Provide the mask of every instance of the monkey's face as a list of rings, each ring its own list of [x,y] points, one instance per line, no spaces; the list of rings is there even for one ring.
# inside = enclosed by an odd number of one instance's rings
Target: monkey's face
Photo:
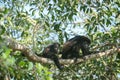
[[[58,53],[59,52],[60,44],[56,43],[54,46],[55,53]]]
[[[89,43],[85,41],[86,42],[83,42],[82,46],[85,50],[89,50],[90,49],[89,45],[91,45]]]

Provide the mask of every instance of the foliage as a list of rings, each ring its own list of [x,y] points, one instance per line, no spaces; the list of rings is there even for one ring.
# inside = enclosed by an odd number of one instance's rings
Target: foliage
[[[26,45],[30,48],[35,52],[39,54],[41,53],[44,47],[53,42],[58,42],[62,45],[65,41],[76,35],[85,35],[89,36],[92,42],[91,46],[91,50],[103,51],[116,47],[120,47],[120,1],[118,0],[63,0],[11,0],[1,0],[0,3],[0,34],[4,36],[8,36],[21,43]],[[96,80],[105,80],[116,79],[120,78],[120,56],[116,51],[114,55],[108,57],[108,56],[103,57],[99,59],[94,59],[81,64],[76,65],[74,64],[69,66],[65,68],[65,70],[61,72],[57,70],[54,66],[51,66],[52,68],[48,70],[47,68],[43,66],[39,63],[30,62],[24,55],[21,55],[21,52],[12,50],[10,49],[2,43],[5,40],[2,40],[0,35],[0,37],[0,79],[2,79],[6,76],[14,80],[19,79],[17,80],[25,79],[32,80],[39,79],[45,80],[58,79],[63,80],[67,79],[72,80],[72,79],[91,80],[95,79]],[[110,45],[104,46],[106,44],[113,44],[115,45]],[[47,67],[49,66],[48,64]]]

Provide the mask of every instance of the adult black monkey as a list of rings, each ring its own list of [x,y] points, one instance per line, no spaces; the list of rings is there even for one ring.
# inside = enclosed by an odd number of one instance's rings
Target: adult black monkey
[[[46,58],[49,58],[53,60],[57,67],[61,70],[62,70],[63,66],[62,67],[57,56],[56,55],[59,51],[58,52],[60,45],[59,43],[54,43],[44,48],[42,56]]]
[[[90,39],[84,36],[76,36],[72,38],[65,43],[63,44],[63,48],[61,52],[62,53],[62,57],[63,59],[74,58],[78,58],[79,56],[79,52],[81,48],[83,56],[90,54],[89,47],[90,43],[91,43]]]

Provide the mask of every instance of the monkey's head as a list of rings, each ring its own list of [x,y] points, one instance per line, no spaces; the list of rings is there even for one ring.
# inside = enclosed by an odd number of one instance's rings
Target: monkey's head
[[[81,44],[82,43],[84,43],[90,45],[91,44],[91,40],[87,37],[83,36],[76,36],[74,37],[75,41],[76,41]]]
[[[49,54],[54,53],[55,54],[59,52],[59,50],[60,44],[58,43],[54,43],[44,48],[43,53],[45,54]]]
[[[54,49],[56,52],[57,54],[59,52],[60,44],[56,42],[57,43],[53,43]]]

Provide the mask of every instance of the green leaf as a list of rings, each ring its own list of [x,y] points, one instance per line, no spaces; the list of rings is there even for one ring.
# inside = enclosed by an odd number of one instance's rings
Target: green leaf
[[[48,27],[50,26],[48,22],[46,20],[45,23]]]
[[[8,13],[8,9],[6,8],[5,7],[4,14],[7,14]]]
[[[56,0],[52,0],[55,2],[56,4]]]
[[[90,24],[88,23],[87,23],[83,26],[87,28],[88,31],[89,29]]]
[[[107,19],[107,23],[105,24],[110,25],[111,24],[110,20]]]
[[[92,9],[90,7],[90,13],[92,13]]]
[[[15,63],[15,58],[13,57],[9,57],[11,58],[7,58],[6,63],[8,65],[14,65]]]
[[[89,8],[87,8],[86,11],[86,13],[89,13]]]
[[[56,19],[55,18],[53,14],[52,16],[52,20]]]
[[[65,31],[64,35],[66,39],[67,40],[68,40],[67,33]]]
[[[97,27],[95,27],[94,30],[94,32],[97,32]]]
[[[4,13],[0,13],[0,20],[4,15]]]
[[[30,8],[30,10],[29,11],[35,10],[33,9],[35,8]]]
[[[4,55],[3,53],[3,57],[4,59],[8,58],[12,50],[13,49],[6,48],[5,51]]]
[[[103,18],[102,23],[105,24],[105,19],[104,20]]]
[[[33,17],[35,14],[36,10],[33,10],[32,13]]]
[[[1,30],[0,28],[0,35],[2,35],[5,31],[5,27],[4,26],[0,26]]]
[[[53,24],[54,30],[59,31],[61,31],[60,28],[61,23],[60,22],[56,22]]]
[[[83,11],[85,12],[87,8],[87,6],[85,4],[83,7]]]
[[[69,20],[72,20],[73,18],[72,19],[73,13],[70,13],[68,17]]]
[[[24,61],[20,61],[19,64],[20,67],[24,67],[26,64]]]
[[[33,66],[33,64],[34,63],[30,62],[28,64],[28,70],[32,70]]]
[[[21,36],[21,37],[24,36],[24,31],[22,31]]]
[[[91,21],[95,21],[96,19],[96,17],[94,15],[91,19]]]
[[[63,43],[63,36],[61,32],[59,34],[59,39],[60,43],[64,44]]]

